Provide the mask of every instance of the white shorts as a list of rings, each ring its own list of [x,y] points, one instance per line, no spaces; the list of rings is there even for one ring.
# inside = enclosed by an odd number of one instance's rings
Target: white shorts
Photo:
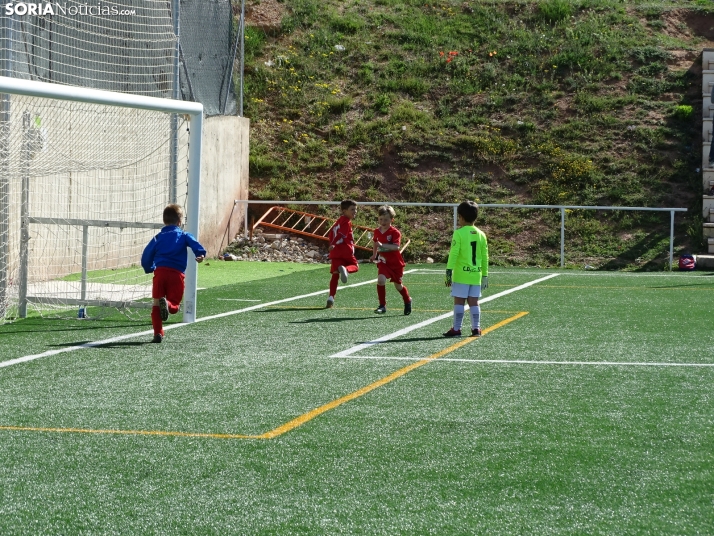
[[[480,298],[481,296],[481,285],[473,285],[458,283],[452,283],[451,290],[451,296],[459,298],[467,298],[471,297]]]

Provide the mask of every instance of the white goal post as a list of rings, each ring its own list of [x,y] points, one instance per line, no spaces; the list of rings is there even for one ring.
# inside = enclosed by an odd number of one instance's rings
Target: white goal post
[[[0,76],[0,96],[14,95],[89,104],[182,115],[190,124],[188,143],[188,187],[186,205],[186,230],[198,238],[199,229],[200,181],[203,120],[203,106],[199,103],[182,101],[40,82]],[[29,194],[23,184],[20,211],[21,240],[20,249],[19,291],[18,316],[25,316],[28,302],[27,287],[27,256],[30,224],[47,223],[41,215],[29,214],[27,198]],[[83,228],[84,237],[82,246],[86,251],[87,235],[89,227],[144,228],[161,228],[161,222],[114,221],[91,219],[67,219],[64,224]],[[186,285],[183,306],[183,322],[190,323],[196,320],[197,267],[195,262],[188,262],[185,281]],[[8,275],[7,256],[0,255],[0,298],[5,299],[8,291]],[[82,260],[82,294],[86,286],[86,254]],[[8,236],[0,236],[0,242],[6,249],[8,242]],[[6,226],[0,226],[0,235],[9,233]],[[0,207],[1,212],[9,213],[11,207]],[[82,295],[80,299],[86,302],[86,296]],[[8,156],[0,153],[0,159]]]

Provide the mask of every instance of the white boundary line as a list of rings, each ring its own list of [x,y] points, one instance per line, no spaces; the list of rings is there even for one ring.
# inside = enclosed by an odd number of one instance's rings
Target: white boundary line
[[[73,351],[107,345],[134,338],[153,335],[153,329],[145,331],[132,333],[98,341],[91,342],[80,345],[47,351],[40,354],[29,355],[6,361],[0,362],[0,368],[8,367],[16,364],[23,363],[46,357],[52,356]],[[274,301],[259,304],[241,309],[195,319],[196,323],[230,316],[300,299],[321,295],[330,291],[328,289]],[[377,279],[370,280],[350,285],[346,285],[338,288],[340,290],[376,283]],[[192,324],[182,323],[165,326],[163,330],[168,330],[180,328]],[[408,270],[403,273],[406,274],[411,273],[412,270]]]
[[[687,272],[682,273],[675,271],[671,272],[653,273],[631,272],[591,271],[585,271],[565,270],[557,273],[560,275],[567,276],[592,277],[656,277],[679,278],[703,278],[712,277],[712,271],[701,271],[693,273]],[[489,270],[489,275],[493,274],[504,275],[542,275],[547,272],[543,271],[539,272],[525,271],[499,271]],[[424,275],[443,274],[445,269],[440,270],[424,268],[414,268],[414,275]],[[714,284],[714,277],[711,282]]]
[[[595,361],[591,362],[581,361],[548,361],[526,360],[512,360],[478,359],[440,358],[432,360],[438,362],[455,362],[481,364],[485,363],[498,364],[523,364],[546,365],[580,365],[603,366],[641,366],[664,367],[714,367],[714,363],[674,363],[652,362],[599,362]],[[377,356],[340,356],[334,355],[329,358],[387,360],[410,361],[420,361],[428,358],[425,357]]]
[[[393,333],[365,343],[360,344],[348,349],[329,356],[335,358],[342,357],[346,357],[377,344],[388,341],[420,328],[453,316],[453,312],[449,312],[430,319],[407,327]],[[536,284],[558,276],[559,274],[550,274],[550,275],[498,293],[479,300],[480,304],[485,303],[517,291],[527,288]],[[468,305],[466,305],[464,310],[468,310]]]

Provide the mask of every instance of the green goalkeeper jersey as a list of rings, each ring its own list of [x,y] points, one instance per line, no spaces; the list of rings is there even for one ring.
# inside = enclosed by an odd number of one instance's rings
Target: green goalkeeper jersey
[[[480,285],[482,276],[488,276],[488,248],[486,235],[479,229],[473,225],[466,225],[454,231],[446,269],[452,270],[452,282],[473,285]]]

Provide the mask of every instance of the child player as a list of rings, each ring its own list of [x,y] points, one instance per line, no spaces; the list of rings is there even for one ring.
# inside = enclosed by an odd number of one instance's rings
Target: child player
[[[396,289],[402,296],[404,303],[404,315],[410,315],[412,308],[412,300],[406,287],[402,285],[402,280],[405,264],[400,251],[401,232],[391,225],[396,214],[392,207],[385,205],[378,208],[378,220],[379,226],[373,233],[373,253],[370,260],[377,263],[378,273],[377,290],[379,305],[374,313],[381,314],[386,313],[386,283],[389,278],[394,284]]]
[[[451,295],[454,299],[454,318],[453,327],[443,335],[447,337],[454,337],[461,336],[461,328],[465,310],[465,304],[468,300],[471,314],[471,336],[481,336],[480,321],[480,307],[478,301],[482,291],[488,287],[488,248],[486,235],[474,225],[478,212],[478,207],[476,203],[471,201],[464,201],[457,208],[458,225],[460,226],[454,233],[448,258],[445,283],[447,287],[451,287]]]
[[[339,279],[343,284],[347,282],[348,274],[357,272],[359,268],[354,253],[354,241],[351,221],[356,217],[357,203],[351,199],[347,199],[340,202],[341,215],[328,232],[330,242],[329,251],[329,257],[331,261],[331,276],[329,292],[326,308],[333,307]]]
[[[207,251],[191,234],[184,231],[180,228],[184,216],[181,207],[172,203],[164,209],[163,216],[164,227],[149,243],[145,248],[142,255],[141,263],[146,273],[154,272],[152,290],[153,305],[151,315],[154,337],[152,342],[161,343],[164,337],[163,322],[168,320],[169,314],[177,314],[184,291],[185,272],[187,264],[187,248],[191,248],[198,263],[203,261]]]

